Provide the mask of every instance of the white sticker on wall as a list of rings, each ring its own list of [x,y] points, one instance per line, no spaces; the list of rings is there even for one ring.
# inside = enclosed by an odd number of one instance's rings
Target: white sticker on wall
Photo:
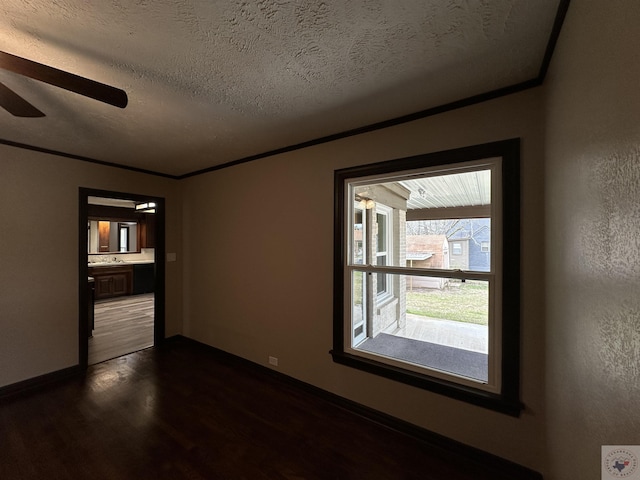
[[[640,480],[640,445],[609,445],[607,446],[602,446],[601,454],[602,458],[602,480],[626,479],[629,480]]]

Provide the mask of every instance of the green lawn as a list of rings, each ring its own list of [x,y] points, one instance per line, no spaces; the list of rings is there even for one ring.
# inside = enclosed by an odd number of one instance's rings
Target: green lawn
[[[488,285],[484,282],[468,281],[464,283],[457,283],[443,289],[423,289],[419,291],[407,292],[407,313],[468,323],[487,325],[488,313]]]

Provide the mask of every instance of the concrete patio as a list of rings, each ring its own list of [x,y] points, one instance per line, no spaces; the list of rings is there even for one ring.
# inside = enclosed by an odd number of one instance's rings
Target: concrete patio
[[[488,353],[488,326],[432,318],[406,313],[406,326],[401,329],[396,328],[388,330],[384,332],[390,335],[423,341],[481,353]]]

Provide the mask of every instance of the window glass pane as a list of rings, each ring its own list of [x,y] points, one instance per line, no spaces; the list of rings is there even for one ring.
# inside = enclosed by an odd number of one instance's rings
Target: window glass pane
[[[364,252],[365,230],[364,228],[365,224],[365,218],[363,210],[358,208],[354,208],[353,233],[353,243],[351,253],[351,263],[356,264],[364,264]]]
[[[406,250],[407,266],[414,268],[429,268],[463,270],[486,272],[491,271],[491,255],[488,247],[491,237],[491,218],[468,218],[466,219],[448,219],[407,221],[406,226]]]
[[[388,275],[384,273],[377,273],[376,276],[377,280],[376,281],[376,290],[378,294],[383,294],[387,292],[388,288],[388,283],[387,279]],[[378,261],[377,265],[384,266],[386,265],[386,256],[378,256]]]
[[[393,260],[389,249],[393,242],[391,236],[393,233],[390,223],[391,209],[383,204],[376,204],[377,231],[376,238],[376,256],[374,264],[377,266],[388,266],[397,264]],[[391,295],[391,285],[387,275],[379,272],[376,276],[376,292],[379,297],[382,297]],[[396,237],[399,235],[396,232]]]
[[[427,209],[432,210],[450,208],[461,208],[491,205],[491,169],[485,169],[458,173],[446,173],[442,175],[431,175],[420,178],[415,178],[398,182],[403,187],[410,191],[409,204],[409,209]]]
[[[355,207],[354,224],[354,239],[372,239],[372,254],[364,253],[371,258],[352,257],[354,264],[382,264],[376,261],[376,254],[388,253],[384,265],[417,268],[457,269],[476,271],[492,271],[491,256],[487,246],[491,239],[491,170],[487,168],[459,173],[429,174],[422,177],[414,175],[404,180],[385,181],[351,187]],[[395,228],[392,223],[392,218],[401,218]],[[367,228],[364,220],[368,215],[371,225]]]
[[[519,138],[343,169],[335,171],[335,243],[334,348],[331,353],[335,362],[517,416],[523,408],[519,400],[519,272],[520,193]]]
[[[382,303],[376,300],[371,313],[364,318],[365,330],[371,333],[364,341],[358,344],[357,349],[372,354],[417,366],[433,369],[482,382],[488,382],[488,320],[489,286],[488,281],[470,280],[464,281],[445,278],[386,274],[398,287],[395,291],[395,301]]]
[[[377,252],[385,252],[387,249],[387,216],[378,212],[376,216],[377,218]]]
[[[351,339],[351,345],[355,346],[366,338],[366,322],[365,324],[366,317],[365,313],[366,309],[365,294],[365,273],[358,271],[354,271],[352,274],[352,308]]]

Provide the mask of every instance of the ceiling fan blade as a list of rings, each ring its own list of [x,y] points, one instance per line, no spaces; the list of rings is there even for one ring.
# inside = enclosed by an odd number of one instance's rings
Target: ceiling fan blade
[[[4,52],[0,51],[0,68],[50,84],[55,86],[114,106],[122,108],[126,107],[128,100],[126,92],[120,89],[83,77],[67,72]]]
[[[0,82],[0,106],[16,117],[43,117],[46,115],[10,89]]]

